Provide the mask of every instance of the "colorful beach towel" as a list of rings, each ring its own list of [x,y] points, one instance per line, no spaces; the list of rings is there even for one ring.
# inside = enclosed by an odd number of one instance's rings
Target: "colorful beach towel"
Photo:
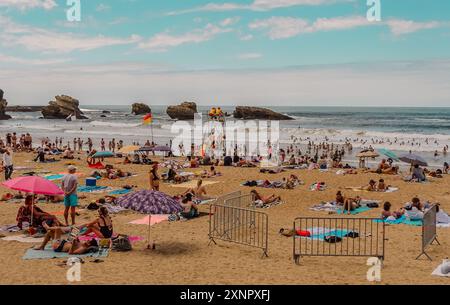
[[[109,253],[109,249],[100,249],[99,252],[80,255],[70,255],[67,253],[58,253],[53,250],[50,246],[47,246],[45,250],[41,251],[42,250],[35,250],[32,248],[27,250],[23,256],[23,260],[34,260],[47,259],[62,258],[77,257],[82,258],[93,257],[98,258],[103,257],[101,258],[107,257]]]
[[[118,190],[114,190],[108,193],[110,195],[124,195],[129,193],[133,191],[130,189],[116,189]]]
[[[64,178],[64,175],[62,174],[56,174],[54,175],[50,175],[43,177],[46,179],[50,181],[60,180]]]
[[[181,188],[193,188],[197,187],[197,181],[195,180],[193,180],[191,181],[179,184],[171,184],[172,187]],[[203,181],[202,186],[212,185],[220,182],[217,181]]]

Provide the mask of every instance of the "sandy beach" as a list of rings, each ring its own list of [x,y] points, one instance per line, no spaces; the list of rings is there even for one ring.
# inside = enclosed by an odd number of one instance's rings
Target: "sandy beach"
[[[292,256],[292,239],[278,235],[279,228],[291,228],[296,216],[328,216],[326,212],[316,212],[309,209],[313,204],[333,200],[337,191],[341,190],[348,196],[362,195],[366,199],[390,201],[395,209],[399,208],[416,195],[424,201],[439,202],[445,211],[450,211],[450,177],[435,178],[424,184],[404,182],[400,177],[374,174],[336,175],[336,169],[326,172],[302,170],[291,170],[278,174],[261,174],[257,168],[218,167],[223,176],[211,179],[219,183],[206,186],[210,195],[216,196],[238,190],[248,193],[252,188],[239,185],[245,180],[268,179],[275,180],[287,177],[292,173],[297,175],[306,183],[293,190],[275,189],[257,189],[267,195],[274,193],[282,197],[284,204],[262,210],[269,215],[269,257],[261,259],[261,250],[219,241],[217,245],[208,245],[208,216],[187,221],[163,222],[152,226],[152,237],[157,243],[156,250],[146,250],[145,240],[135,243],[132,251],[122,253],[111,251],[102,263],[94,263],[88,258],[82,266],[82,284],[287,284],[371,284],[366,279],[367,268],[365,258],[337,257],[305,257],[299,266],[295,265]],[[450,229],[438,229],[438,239],[441,245],[432,245],[428,251],[433,260],[414,260],[421,250],[421,228],[402,225],[386,226],[386,256],[382,273],[382,284],[448,284],[448,278],[431,276],[432,271],[450,254]],[[0,259],[3,263],[0,273],[0,284],[66,284],[66,267],[57,266],[63,259],[41,260],[23,260],[22,257],[31,244],[0,240]],[[107,159],[108,163],[138,175],[127,179],[111,180],[103,179],[98,181],[98,185],[120,187],[126,184],[137,185],[139,189],[148,189],[148,165],[119,165],[120,159]],[[148,226],[128,223],[145,216],[134,212],[128,211],[113,215],[114,228],[117,233],[146,237]],[[28,153],[15,153],[14,166],[32,167],[36,171],[44,169],[53,173],[65,172],[67,166],[65,161],[41,165],[30,161],[34,157]],[[384,178],[386,182],[399,188],[396,193],[370,193],[358,194],[343,188],[364,185],[370,180]],[[14,224],[17,211],[22,203],[0,202],[0,225]],[[92,171],[86,166],[85,155],[77,155],[73,162],[86,177]],[[95,219],[97,212],[81,209],[77,218],[79,224]],[[39,207],[48,212],[63,211],[63,204],[38,203]],[[325,181],[329,187],[324,191],[316,192],[308,190],[311,183]],[[171,195],[180,193],[185,190],[161,183],[161,191]],[[86,194],[86,198],[79,203],[84,206],[106,194]],[[380,217],[381,207],[359,215],[363,217]],[[200,211],[209,213],[209,206],[201,206]],[[0,195],[9,192],[6,188],[0,186]],[[18,177],[21,172],[16,171],[12,177]],[[84,184],[84,178],[80,178],[80,184]]]

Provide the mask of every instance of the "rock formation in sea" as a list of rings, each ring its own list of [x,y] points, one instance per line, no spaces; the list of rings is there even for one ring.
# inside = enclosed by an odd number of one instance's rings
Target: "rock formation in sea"
[[[266,108],[257,107],[237,106],[234,112],[234,118],[239,119],[252,120],[250,119],[269,120],[293,120],[293,118],[276,112]]]
[[[6,120],[11,119],[11,116],[7,115],[6,112],[7,102],[4,98],[3,100],[4,92],[1,88],[0,90],[0,120]]]
[[[148,105],[141,103],[134,103],[132,106],[132,114],[137,115],[142,115],[151,113],[151,109]]]
[[[87,119],[79,108],[79,101],[69,96],[63,95],[55,97],[55,101],[50,101],[48,106],[42,108],[42,114],[45,119],[65,119],[72,115],[72,116],[76,116],[77,119]]]
[[[167,109],[167,113],[170,117],[171,119],[184,120],[193,120],[194,118],[195,113],[197,113],[197,107],[196,103],[192,102],[183,102],[182,104],[174,106],[169,106]]]

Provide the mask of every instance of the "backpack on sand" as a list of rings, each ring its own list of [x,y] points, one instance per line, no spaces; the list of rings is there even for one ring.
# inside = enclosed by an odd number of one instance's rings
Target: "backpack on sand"
[[[127,235],[119,235],[118,237],[112,240],[112,250],[115,251],[122,251],[120,252],[130,251],[132,250],[132,246],[130,241]]]

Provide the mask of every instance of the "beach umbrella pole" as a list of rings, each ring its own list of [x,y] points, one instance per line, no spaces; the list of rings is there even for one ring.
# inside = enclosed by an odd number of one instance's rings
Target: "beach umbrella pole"
[[[151,214],[149,214],[148,230],[148,242],[147,249],[151,249],[150,241],[151,233]]]

